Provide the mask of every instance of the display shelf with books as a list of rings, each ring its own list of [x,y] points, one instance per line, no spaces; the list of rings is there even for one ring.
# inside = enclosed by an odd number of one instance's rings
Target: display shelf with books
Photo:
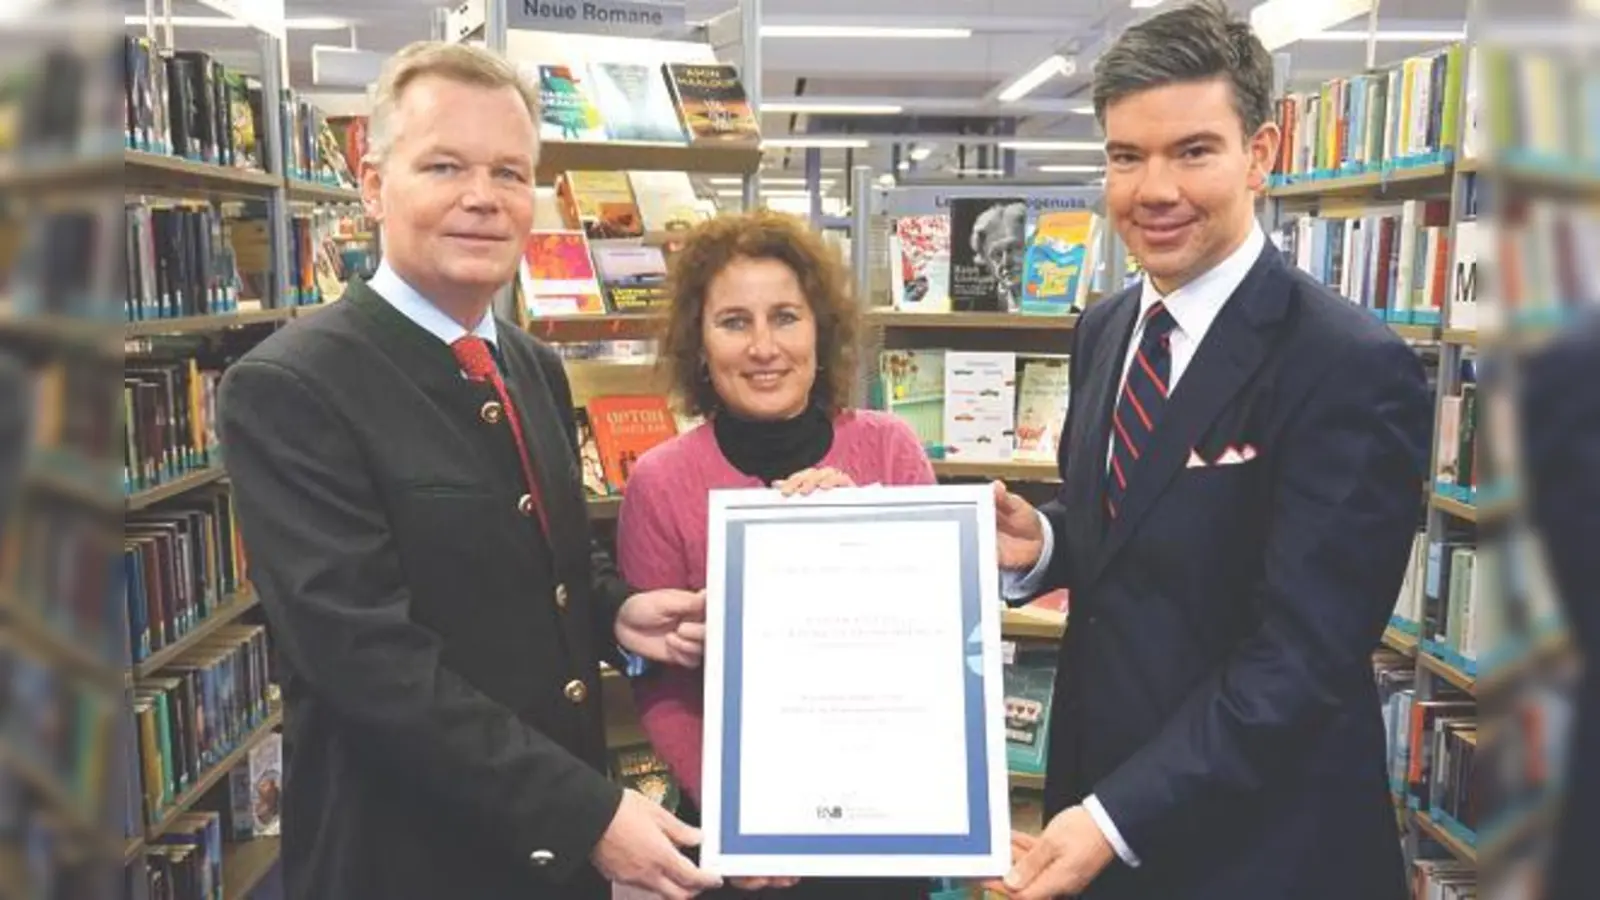
[[[163,896],[241,896],[276,862],[276,786],[281,779],[281,709],[267,628],[250,581],[216,429],[217,391],[223,371],[241,350],[324,301],[323,253],[313,223],[321,206],[360,201],[320,111],[284,83],[280,42],[258,19],[239,23],[253,32],[258,56],[235,71],[217,60],[228,54],[165,45],[174,34],[154,16],[142,33],[126,36],[128,129],[125,134],[129,242],[122,402],[123,514],[119,587],[103,613],[118,635],[122,690],[115,719],[114,767],[123,786],[109,792],[121,806],[112,816],[127,895],[135,900]],[[189,104],[163,101],[186,91]]]
[[[996,479],[1025,483],[1024,491],[1042,498],[1048,484],[1057,481],[1056,456],[1068,398],[1068,354],[1079,313],[1103,293],[1116,245],[1097,208],[1102,199],[1099,188],[1067,188],[994,179],[954,184],[910,184],[874,189],[854,215],[853,233],[858,235],[856,285],[865,310],[868,349],[860,389],[866,405],[896,413],[916,429],[940,479]],[[857,167],[857,182],[871,184],[868,167]]]
[[[1480,134],[1480,110],[1474,100],[1471,25],[1464,40],[1411,55],[1390,65],[1376,67],[1370,32],[1367,70],[1280,97],[1276,119],[1284,138],[1266,190],[1271,235],[1287,259],[1414,343],[1433,377],[1434,428],[1419,528],[1389,625],[1373,655],[1387,732],[1391,784],[1400,812],[1411,884],[1476,885],[1475,827],[1483,794],[1478,785],[1478,707],[1475,697],[1478,647],[1491,645],[1499,631],[1493,614],[1500,562],[1492,544],[1481,543],[1474,506],[1480,484],[1499,484],[1491,461],[1480,452],[1479,431],[1485,413],[1477,399],[1477,364],[1463,335],[1475,326],[1480,178],[1475,166],[1457,164]]]

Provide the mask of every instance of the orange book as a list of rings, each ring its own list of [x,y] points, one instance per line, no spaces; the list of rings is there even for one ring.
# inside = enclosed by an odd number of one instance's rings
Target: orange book
[[[623,489],[634,464],[648,450],[677,435],[676,421],[664,395],[612,395],[592,398],[587,405],[586,409],[608,486],[614,494]]]

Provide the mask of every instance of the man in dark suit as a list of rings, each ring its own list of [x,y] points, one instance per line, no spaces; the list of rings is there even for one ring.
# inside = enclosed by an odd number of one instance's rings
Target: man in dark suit
[[[1595,551],[1600,545],[1600,307],[1581,314],[1575,326],[1526,362],[1520,392],[1523,459],[1529,517],[1545,549],[1554,586],[1560,598],[1567,627],[1581,653],[1584,674],[1575,698],[1574,733],[1565,754],[1570,761],[1546,900],[1576,900],[1593,896],[1600,869],[1594,851],[1595,834],[1600,833],[1600,774],[1593,762],[1600,758],[1600,554]]]
[[[369,284],[350,284],[343,301],[266,339],[227,371],[220,394],[221,433],[251,570],[281,662],[285,707],[284,868],[291,900],[607,898],[607,879],[682,899],[720,882],[693,867],[678,850],[699,838],[661,807],[608,781],[598,662],[624,666],[623,652],[684,665],[698,662],[704,631],[704,596],[676,590],[633,594],[591,542],[579,472],[569,386],[556,353],[490,312],[493,296],[514,277],[533,216],[537,97],[508,63],[482,49],[427,42],[393,58],[378,87],[362,179],[364,202],[380,226],[386,258]]]
[[[1430,444],[1430,395],[1416,353],[1374,317],[1287,264],[1255,221],[1254,202],[1277,153],[1270,58],[1258,39],[1216,2],[1164,12],[1126,31],[1095,66],[1094,103],[1106,136],[1108,210],[1125,242],[1146,269],[1142,283],[1089,308],[1072,336],[1069,417],[1060,451],[1061,490],[1039,510],[996,485],[1000,556],[1010,598],[1066,586],[1073,609],[1058,661],[1045,793],[1047,826],[1037,840],[1023,835],[1004,889],[1023,900],[1082,893],[1085,897],[1176,900],[1400,900],[1406,896],[1399,835],[1385,775],[1385,736],[1370,661],[1394,605],[1419,519]]]

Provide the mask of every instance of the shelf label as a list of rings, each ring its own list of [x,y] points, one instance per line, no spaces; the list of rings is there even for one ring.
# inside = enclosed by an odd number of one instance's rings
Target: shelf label
[[[685,0],[510,0],[507,4],[507,29],[596,34],[614,36],[651,38],[682,35],[687,32]]]

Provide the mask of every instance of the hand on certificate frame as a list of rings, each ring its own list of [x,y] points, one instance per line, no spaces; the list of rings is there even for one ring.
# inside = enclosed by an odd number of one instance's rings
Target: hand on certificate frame
[[[727,884],[739,890],[752,892],[761,890],[790,888],[799,883],[800,878],[792,877],[731,877],[727,879]]]
[[[807,496],[815,490],[855,486],[849,475],[832,468],[825,467],[804,469],[774,483],[773,487],[777,488],[785,497],[794,495]]]
[[[1011,854],[1013,867],[1032,850],[1039,841],[1036,836],[1023,832],[1013,831],[1011,835]],[[1008,894],[1004,882],[1000,879],[992,879],[981,882],[978,886],[982,890],[1003,895]]]
[[[1028,850],[1017,860],[1001,885],[995,888],[1014,900],[1047,900],[1060,896],[1081,894],[1115,857],[1115,851],[1086,809],[1075,805],[1054,817]],[[1018,845],[1013,839],[1013,854]]]
[[[625,601],[616,619],[615,634],[620,646],[651,660],[690,668],[699,666],[703,660],[705,633],[705,592],[670,589],[662,589],[634,594]]]

